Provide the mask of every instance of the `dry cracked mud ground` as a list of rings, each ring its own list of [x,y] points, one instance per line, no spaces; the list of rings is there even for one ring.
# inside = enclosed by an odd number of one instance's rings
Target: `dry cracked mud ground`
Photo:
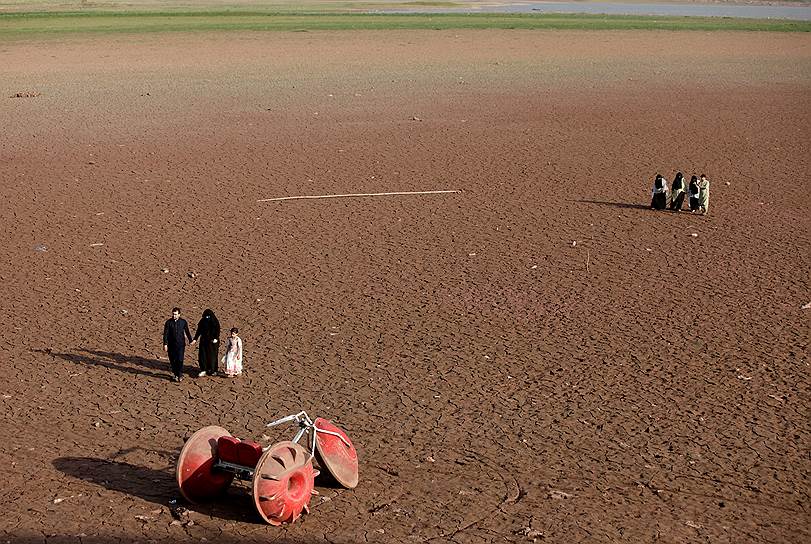
[[[811,38],[801,34],[630,32],[423,31],[102,37],[2,44],[0,238],[2,414],[0,461],[4,469],[0,542],[568,542],[807,542],[809,538],[809,311],[809,155]],[[322,485],[305,520],[281,529],[260,524],[243,485],[211,505],[191,506],[187,521],[174,525],[167,505],[178,496],[172,471],[183,441],[203,425],[220,424],[239,437],[271,441],[291,438],[292,428],[268,433],[265,422],[301,409],[338,421],[359,447],[361,482],[352,492]],[[205,307],[214,308],[224,327],[239,326],[245,343],[246,373],[239,379],[210,378],[171,383],[161,344],[162,322],[178,304],[193,327]],[[649,211],[649,185],[657,171],[671,180],[676,170],[710,176],[711,208],[708,216]],[[453,194],[257,203],[280,196],[457,189]]]

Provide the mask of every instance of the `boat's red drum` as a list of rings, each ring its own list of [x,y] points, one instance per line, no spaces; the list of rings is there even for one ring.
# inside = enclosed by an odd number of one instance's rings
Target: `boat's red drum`
[[[221,494],[226,490],[233,480],[233,474],[227,472],[211,470],[219,457],[218,452],[218,442],[221,437],[230,437],[230,433],[221,427],[215,426],[209,426],[198,430],[185,444],[180,454],[176,470],[176,480],[180,491],[184,498],[192,503],[205,501]]]
[[[356,450],[348,436],[343,430],[324,418],[317,418],[314,423],[317,428],[339,434],[344,440],[336,436],[320,432],[316,432],[316,455],[320,467],[327,470],[339,484],[347,488],[355,488],[359,480],[358,458]]]

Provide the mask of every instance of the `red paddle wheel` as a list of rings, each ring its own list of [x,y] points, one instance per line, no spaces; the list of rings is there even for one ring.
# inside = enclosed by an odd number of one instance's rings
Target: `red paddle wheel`
[[[214,466],[218,459],[217,450],[218,438],[232,436],[224,429],[217,426],[209,426],[196,431],[185,444],[180,454],[176,471],[176,480],[181,493],[185,499],[192,503],[201,502],[211,499],[223,493],[231,483],[234,477],[232,473],[216,470]]]
[[[283,523],[291,523],[298,519],[303,511],[309,512],[309,502],[313,493],[314,479],[319,473],[312,467],[312,458],[301,445],[291,442],[281,442],[274,445],[264,453],[255,470],[253,481],[253,495],[255,506],[264,520],[273,525],[279,525]]]
[[[315,443],[316,447],[316,458],[320,466],[328,471],[338,483],[347,488],[351,489],[357,486],[359,479],[358,457],[355,449],[345,432],[328,420],[317,417],[314,423],[316,431]]]

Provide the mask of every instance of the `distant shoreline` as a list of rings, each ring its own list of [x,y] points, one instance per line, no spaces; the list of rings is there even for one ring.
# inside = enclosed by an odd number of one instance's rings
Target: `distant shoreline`
[[[354,3],[310,2],[267,5],[249,1],[227,5],[202,2],[193,8],[179,6],[160,0],[135,2],[126,4],[128,9],[108,9],[104,3],[95,3],[91,9],[65,9],[73,4],[59,4],[63,10],[49,9],[50,3],[36,4],[46,9],[26,11],[0,11],[0,40],[19,40],[68,36],[123,34],[135,35],[174,32],[298,32],[376,30],[519,29],[538,30],[627,30],[768,31],[811,32],[811,7],[732,5],[728,1],[712,4],[692,2],[679,4],[642,2],[527,2],[388,2]],[[32,4],[20,1],[16,7]]]
[[[811,7],[811,0],[595,0],[573,0],[566,2],[551,0],[444,0],[428,1],[390,0],[356,1],[316,0],[262,2],[258,0],[233,0],[229,1],[209,0],[190,1],[186,4],[161,0],[131,0],[123,4],[110,1],[95,1],[89,4],[82,2],[18,0],[0,0],[0,14],[6,13],[68,11],[94,12],[151,11],[157,10],[178,11],[216,10],[255,11],[306,11],[313,10],[333,12],[381,11],[406,10],[417,12],[441,8],[468,9],[483,13],[490,13],[505,7],[513,6],[517,7],[538,4],[574,3],[581,4],[645,4],[676,5],[736,6]]]

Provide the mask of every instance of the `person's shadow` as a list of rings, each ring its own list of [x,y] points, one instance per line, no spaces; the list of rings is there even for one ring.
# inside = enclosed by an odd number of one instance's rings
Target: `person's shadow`
[[[182,498],[178,489],[174,473],[134,465],[121,461],[88,457],[63,457],[55,459],[52,463],[55,468],[66,475],[98,485],[110,490],[137,497],[152,503],[169,508],[175,505],[170,501],[176,500],[178,505],[203,515],[221,519],[252,523],[261,523],[261,519],[255,510],[250,489],[235,480],[223,496],[209,503],[203,504],[190,504]]]
[[[74,353],[60,353],[48,348],[33,350],[38,353],[43,353],[53,357],[77,364],[100,366],[110,369],[133,374],[144,375],[157,378],[166,379],[171,375],[169,363],[161,361],[156,359],[118,353],[86,349],[79,349]]]
[[[618,208],[631,209],[642,209],[646,210],[651,208],[649,205],[620,202],[601,201],[595,200],[590,200],[581,199],[572,202],[593,204]]]

